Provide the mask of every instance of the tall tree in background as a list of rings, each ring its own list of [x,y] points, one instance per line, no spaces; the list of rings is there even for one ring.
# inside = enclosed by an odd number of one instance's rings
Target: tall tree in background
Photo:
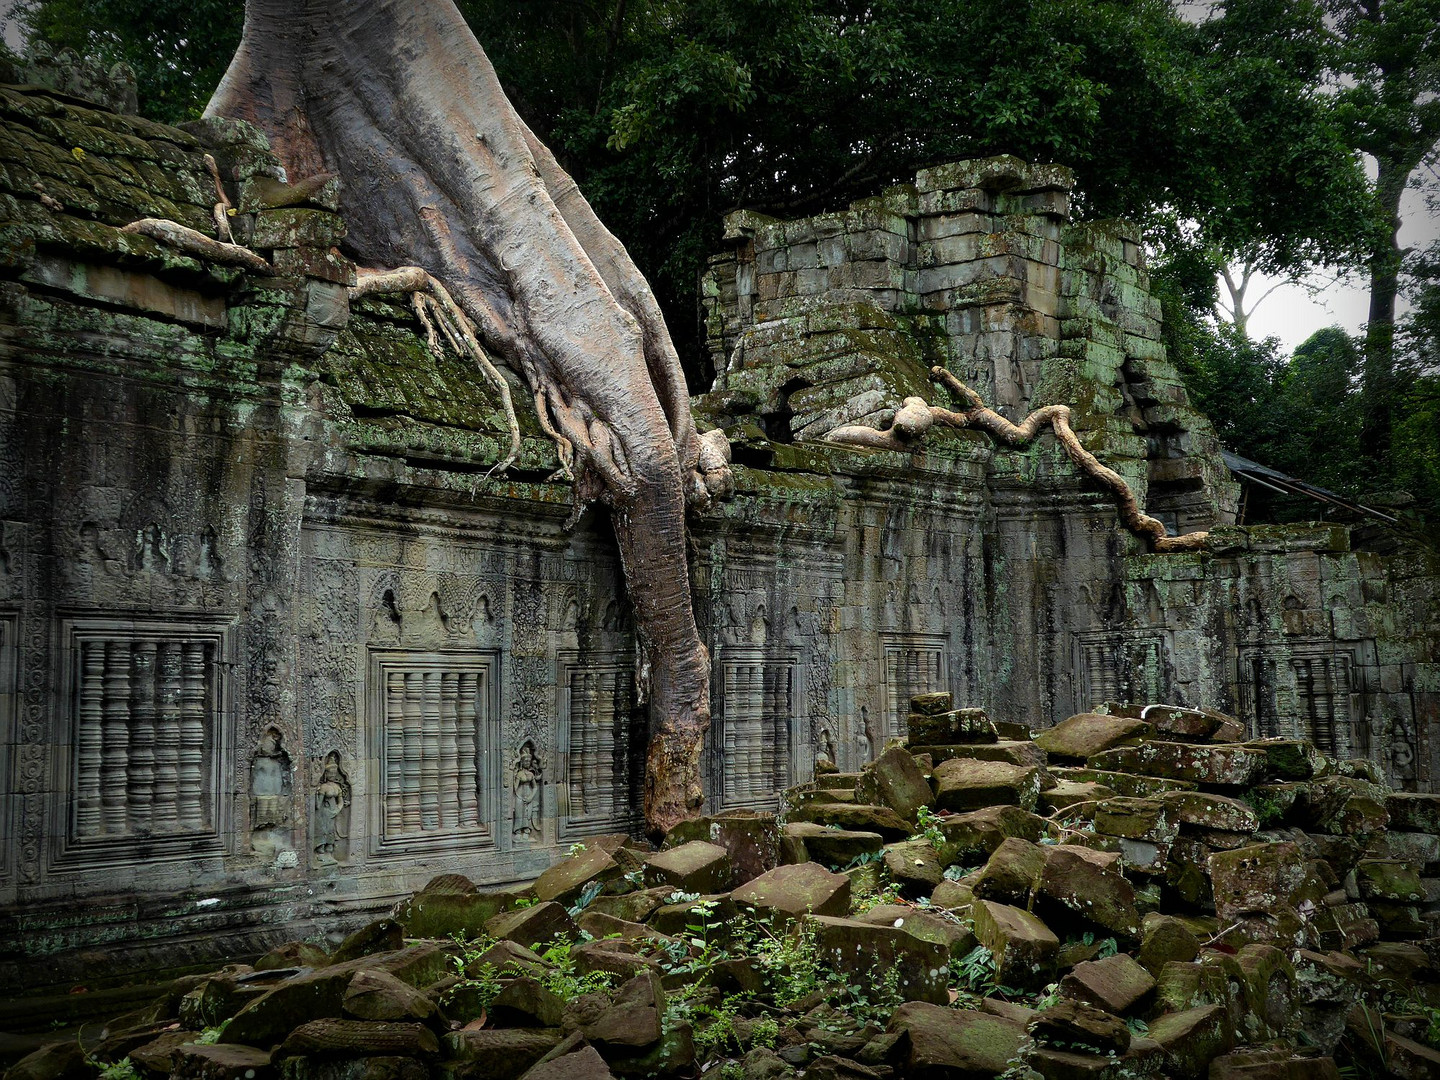
[[[1363,449],[1375,462],[1386,462],[1392,452],[1392,432],[1398,399],[1396,376],[1396,312],[1404,254],[1398,241],[1400,200],[1418,167],[1435,164],[1440,136],[1440,0],[1326,0],[1340,42],[1338,68],[1345,81],[1338,97],[1350,130],[1352,145],[1374,158],[1378,170],[1374,185],[1374,200],[1382,228],[1368,255],[1370,298],[1365,344]]]

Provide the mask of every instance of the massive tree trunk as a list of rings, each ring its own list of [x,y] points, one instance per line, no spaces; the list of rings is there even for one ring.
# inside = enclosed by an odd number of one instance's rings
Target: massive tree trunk
[[[1399,245],[1400,203],[1413,165],[1386,157],[1379,157],[1375,193],[1376,201],[1386,223],[1384,239],[1376,245],[1369,261],[1370,295],[1365,337],[1361,447],[1373,463],[1384,463],[1389,459],[1395,391],[1394,354],[1396,310],[1403,253]]]
[[[601,225],[573,183],[512,109],[487,58],[450,0],[247,0],[244,39],[206,114],[249,120],[268,134],[292,181],[324,171],[340,174],[350,254],[372,268],[418,265],[440,280],[473,320],[486,344],[519,370],[541,398],[557,430],[574,445],[581,494],[609,504],[641,640],[640,685],[648,693],[651,727],[645,803],[646,824],[655,833],[692,814],[700,804],[699,758],[709,714],[709,660],[695,627],[689,587],[684,514],[687,498],[703,498],[705,487],[696,470],[699,449],[682,371],[652,293],[618,241]]]

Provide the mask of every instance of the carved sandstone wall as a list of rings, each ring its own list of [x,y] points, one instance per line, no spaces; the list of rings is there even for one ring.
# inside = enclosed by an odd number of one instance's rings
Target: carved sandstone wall
[[[172,964],[353,924],[451,869],[488,883],[530,878],[579,836],[634,827],[641,738],[633,697],[634,640],[609,530],[591,514],[567,528],[572,499],[534,415],[522,408],[523,454],[505,477],[486,477],[507,442],[496,400],[462,360],[432,356],[408,307],[371,299],[351,306],[334,192],[284,185],[262,140],[243,127],[164,128],[36,88],[0,87],[0,947],[0,970],[22,985],[90,978],[129,964]],[[1435,574],[1416,562],[1351,551],[1345,529],[1220,529],[1210,551],[1184,556],[1142,556],[1049,442],[1016,456],[962,432],[913,457],[842,450],[805,441],[829,424],[882,415],[939,361],[1015,410],[1057,396],[1081,404],[1083,436],[1182,527],[1222,520],[1234,497],[1210,434],[1161,356],[1138,249],[1120,229],[1079,231],[1064,223],[1066,174],[1007,161],[958,165],[847,213],[801,223],[734,222],[735,250],[716,261],[707,284],[721,386],[696,406],[736,440],[738,495],[693,524],[699,623],[713,654],[715,723],[707,766],[711,805],[772,807],[781,788],[808,778],[817,752],[855,769],[903,727],[911,695],[936,688],[1038,729],[1107,697],[1152,698],[1238,710],[1265,732],[1307,731],[1338,752],[1377,757],[1403,787],[1432,786],[1437,696]],[[253,276],[179,256],[117,227],[147,214],[209,227],[208,147],[236,203],[236,235],[274,263],[276,277]]]

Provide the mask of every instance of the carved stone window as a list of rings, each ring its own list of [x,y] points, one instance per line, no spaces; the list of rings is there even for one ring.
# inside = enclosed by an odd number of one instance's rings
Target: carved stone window
[[[1352,669],[1354,657],[1325,641],[1274,646],[1254,645],[1240,650],[1238,687],[1241,715],[1258,735],[1308,738],[1324,753],[1342,758],[1352,757],[1362,749],[1356,736],[1352,696],[1355,690]]]
[[[887,634],[883,640],[886,716],[884,738],[903,737],[907,734],[911,698],[918,695],[949,689],[947,638],[937,635]]]
[[[1077,707],[1084,712],[1107,701],[1153,703],[1165,700],[1165,640],[1163,631],[1098,631],[1077,635],[1077,664],[1079,679]]]
[[[716,728],[721,774],[721,802],[725,807],[774,808],[780,792],[791,783],[791,735],[798,660],[793,657],[766,657],[759,651],[732,651],[721,663],[721,709]]]
[[[499,712],[495,696],[495,657],[487,652],[371,652],[368,727],[374,773],[371,787],[372,855],[410,855],[420,851],[463,851],[494,846],[500,781],[495,730]]]
[[[60,861],[109,863],[114,860],[179,858],[222,850],[224,801],[220,799],[229,737],[225,687],[226,633],[219,624],[153,621],[77,620],[68,625],[68,767],[64,788],[68,822]]]
[[[639,804],[638,782],[643,768],[643,733],[636,732],[633,668],[614,659],[594,663],[570,655],[561,663],[561,774],[563,778],[560,809],[562,837],[598,831],[628,829],[637,819]]]

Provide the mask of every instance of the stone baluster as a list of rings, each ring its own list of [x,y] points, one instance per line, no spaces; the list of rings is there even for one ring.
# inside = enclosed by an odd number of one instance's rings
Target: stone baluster
[[[181,654],[178,642],[161,642],[158,647],[158,687],[155,750],[154,827],[156,833],[170,833],[176,831],[178,820],[178,779],[180,736]]]
[[[477,741],[479,690],[479,675],[472,672],[459,674],[459,688],[455,705],[457,729],[458,781],[459,812],[461,825],[474,826],[481,824],[478,806],[479,782],[479,755]]]
[[[441,672],[431,670],[423,673],[421,687],[421,730],[419,799],[421,811],[421,828],[428,831],[439,828],[441,733]]]
[[[155,771],[156,713],[155,695],[157,679],[155,642],[142,640],[134,643],[131,653],[131,697],[132,707],[129,782],[127,789],[128,815],[131,833],[151,834],[153,827]]]
[[[441,674],[438,703],[440,732],[439,763],[440,778],[438,811],[440,828],[452,828],[458,823],[459,803],[459,747],[458,734],[460,702],[458,696],[459,676],[451,671]]]
[[[396,835],[404,829],[403,805],[404,737],[403,721],[405,704],[404,676],[400,672],[389,671],[386,679],[384,715],[386,727],[385,736],[385,764],[386,779],[385,826],[387,837]]]
[[[82,641],[81,646],[80,687],[76,744],[77,768],[76,831],[79,837],[91,837],[103,834],[105,821],[102,799],[102,759],[104,740],[104,699],[103,676],[105,664],[105,644],[98,641]]]
[[[403,828],[407,833],[420,831],[423,826],[420,799],[421,773],[423,676],[418,672],[407,672],[404,676],[404,689],[402,723],[402,810]]]
[[[128,831],[127,810],[127,792],[129,776],[130,672],[130,643],[113,641],[106,644],[106,659],[103,677],[103,737],[101,794],[105,833],[123,834]]]
[[[207,733],[207,712],[210,704],[207,684],[213,646],[202,642],[186,642],[183,646],[179,700],[179,736],[177,816],[179,828],[184,831],[199,830],[206,826],[207,803],[204,780]]]

